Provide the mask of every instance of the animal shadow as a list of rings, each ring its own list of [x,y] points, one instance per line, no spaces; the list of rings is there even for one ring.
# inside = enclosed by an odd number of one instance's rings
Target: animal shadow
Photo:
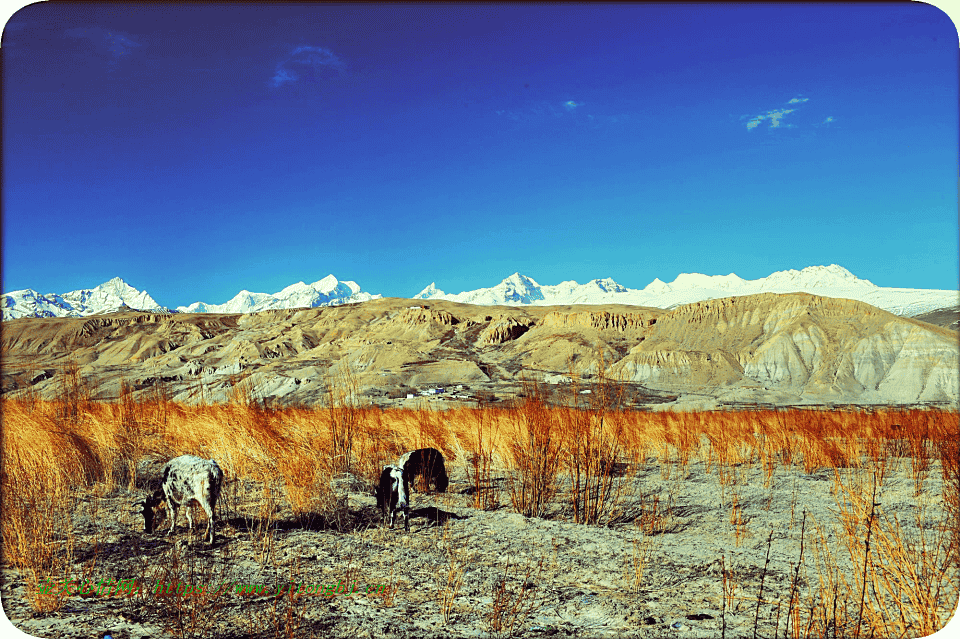
[[[421,517],[425,518],[430,522],[438,526],[443,524],[452,519],[454,520],[465,519],[466,517],[458,515],[452,512],[442,510],[434,506],[414,509],[410,510],[410,517],[413,518]]]

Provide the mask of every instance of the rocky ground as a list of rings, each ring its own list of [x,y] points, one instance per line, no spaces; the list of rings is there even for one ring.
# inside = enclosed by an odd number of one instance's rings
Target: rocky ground
[[[463,465],[451,464],[452,481],[447,494],[415,493],[410,533],[382,526],[372,495],[360,483],[341,476],[337,482],[336,516],[295,518],[260,486],[232,482],[224,489],[215,544],[206,547],[201,532],[188,533],[182,516],[174,536],[145,535],[131,507],[135,495],[119,490],[107,495],[86,494],[75,511],[73,579],[98,584],[105,579],[136,581],[132,594],[70,595],[52,612],[35,612],[28,600],[32,598],[51,608],[56,596],[31,597],[24,576],[8,566],[3,569],[2,597],[5,613],[20,630],[41,637],[136,639],[142,637],[276,637],[329,636],[370,637],[485,636],[708,637],[781,636],[785,631],[786,603],[800,550],[800,533],[806,511],[806,566],[800,577],[801,600],[818,581],[811,548],[818,530],[850,579],[855,571],[841,541],[833,468],[805,474],[802,469],[778,467],[767,486],[762,467],[736,466],[736,482],[721,486],[716,470],[697,460],[684,469],[652,459],[621,477],[624,498],[618,521],[604,527],[573,524],[561,493],[543,518],[528,518],[510,511],[505,474],[496,475],[488,490],[500,490],[498,509],[473,509],[473,485]],[[914,513],[923,506],[935,520],[942,506],[939,465],[932,466],[918,499],[908,460],[891,472],[878,499],[883,517],[898,517],[909,537],[917,536]],[[206,586],[202,594],[157,596],[157,584]],[[267,585],[271,595],[237,595],[235,583]],[[724,605],[721,567],[731,569],[732,598]],[[357,584],[356,593],[327,595],[325,585]],[[304,585],[303,595],[272,596],[291,582]],[[735,505],[740,511],[739,525],[730,522]],[[382,593],[364,592],[370,586],[386,585]],[[632,523],[640,515],[646,532]],[[943,605],[955,609],[955,596]]]
[[[570,376],[588,384],[600,373],[626,386],[630,407],[711,410],[726,404],[825,405],[835,404],[884,405],[946,402],[955,406],[958,398],[958,344],[956,330],[888,313],[865,303],[798,293],[780,295],[766,293],[687,304],[670,309],[621,305],[481,306],[437,300],[380,299],[334,307],[266,311],[244,315],[123,313],[77,318],[26,318],[5,322],[0,341],[4,364],[0,377],[0,395],[61,398],[77,381],[93,399],[116,400],[124,387],[141,399],[163,397],[187,404],[229,402],[241,391],[268,404],[321,405],[336,399],[336,387],[354,389],[376,406],[394,407],[420,404],[420,393],[441,388],[471,404],[482,398],[501,402],[519,396],[526,380],[551,386]],[[929,315],[932,322],[946,322],[956,315],[949,308]]]

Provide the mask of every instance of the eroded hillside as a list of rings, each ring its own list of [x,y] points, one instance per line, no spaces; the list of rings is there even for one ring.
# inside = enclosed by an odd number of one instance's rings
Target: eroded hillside
[[[608,376],[634,385],[636,403],[688,402],[829,403],[885,403],[956,402],[958,397],[958,339],[955,331],[888,313],[864,303],[802,294],[764,294],[693,303],[672,310],[614,305],[602,306],[504,307],[390,298],[336,307],[268,311],[244,315],[127,313],[79,318],[20,319],[3,324],[2,345],[4,393],[32,388],[47,398],[62,391],[65,365],[76,360],[82,376],[94,383],[96,397],[117,397],[122,380],[144,393],[161,384],[174,399],[188,401],[226,401],[242,379],[257,397],[309,404],[323,400],[332,380],[350,379],[365,394],[381,405],[436,386],[462,398],[482,393],[506,396],[518,392],[524,379],[554,382],[576,375],[589,382],[602,364]]]

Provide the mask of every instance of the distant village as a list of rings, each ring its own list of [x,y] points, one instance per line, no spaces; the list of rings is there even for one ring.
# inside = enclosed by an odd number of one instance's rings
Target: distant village
[[[419,393],[408,392],[405,399],[414,399],[418,396],[428,397],[442,395],[441,399],[462,400],[472,400],[476,398],[466,394],[462,394],[465,389],[463,385],[457,385],[451,389],[442,387],[431,388],[419,391]]]

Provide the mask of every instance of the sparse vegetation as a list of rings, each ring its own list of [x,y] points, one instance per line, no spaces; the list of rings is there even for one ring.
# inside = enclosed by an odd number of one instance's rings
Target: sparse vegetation
[[[444,624],[476,612],[491,633],[506,637],[525,630],[550,587],[565,573],[563,544],[554,538],[553,563],[546,566],[549,548],[532,548],[528,558],[485,557],[445,534],[431,548],[440,555],[430,579],[414,577],[415,565],[404,559],[419,539],[376,527],[377,514],[348,495],[370,490],[381,466],[409,448],[440,447],[463,482],[442,500],[443,508],[470,507],[493,515],[543,517],[596,530],[614,530],[625,539],[618,569],[624,588],[642,605],[646,593],[665,587],[655,568],[669,548],[664,535],[682,535],[691,508],[723,509],[717,519],[716,540],[725,540],[712,561],[720,564],[717,633],[793,637],[873,636],[914,637],[942,628],[957,603],[960,547],[958,528],[957,412],[937,410],[817,411],[792,410],[695,413],[650,413],[615,411],[598,378],[586,404],[550,407],[534,384],[517,406],[464,408],[446,411],[381,409],[356,404],[347,394],[320,408],[266,406],[238,381],[234,401],[219,405],[182,405],[159,393],[146,397],[124,392],[116,403],[91,401],[75,371],[61,400],[3,399],[2,527],[4,560],[24,578],[27,603],[40,615],[62,608],[67,598],[36,594],[42,580],[92,578],[103,573],[102,534],[79,540],[73,529],[79,512],[101,520],[97,504],[111,495],[131,500],[165,459],[187,452],[218,459],[227,477],[219,509],[221,544],[213,563],[187,546],[165,543],[152,550],[152,563],[132,556],[127,564],[145,578],[240,579],[225,551],[243,539],[261,573],[250,581],[295,579],[286,537],[295,531],[337,534],[348,546],[351,579],[373,570],[390,588],[376,605],[389,610],[426,584],[436,592],[427,598]],[[130,598],[127,608],[152,611],[174,636],[209,636],[209,614],[232,615],[230,597],[209,595],[187,601]],[[311,627],[300,597],[286,596],[240,616],[262,636],[294,636]],[[801,511],[803,483],[824,479],[836,501],[834,520]],[[767,536],[764,525],[754,531],[746,512],[762,501],[770,511],[774,492],[780,491],[781,527]],[[693,476],[715,484],[720,503],[695,503],[682,496]],[[907,486],[914,503],[893,513],[887,497],[893,476]],[[752,573],[744,560],[754,532],[767,537]],[[126,541],[141,539],[142,522],[121,519]],[[790,565],[779,567],[770,559],[785,552],[790,542]],[[510,489],[501,496],[496,488],[500,480]]]

